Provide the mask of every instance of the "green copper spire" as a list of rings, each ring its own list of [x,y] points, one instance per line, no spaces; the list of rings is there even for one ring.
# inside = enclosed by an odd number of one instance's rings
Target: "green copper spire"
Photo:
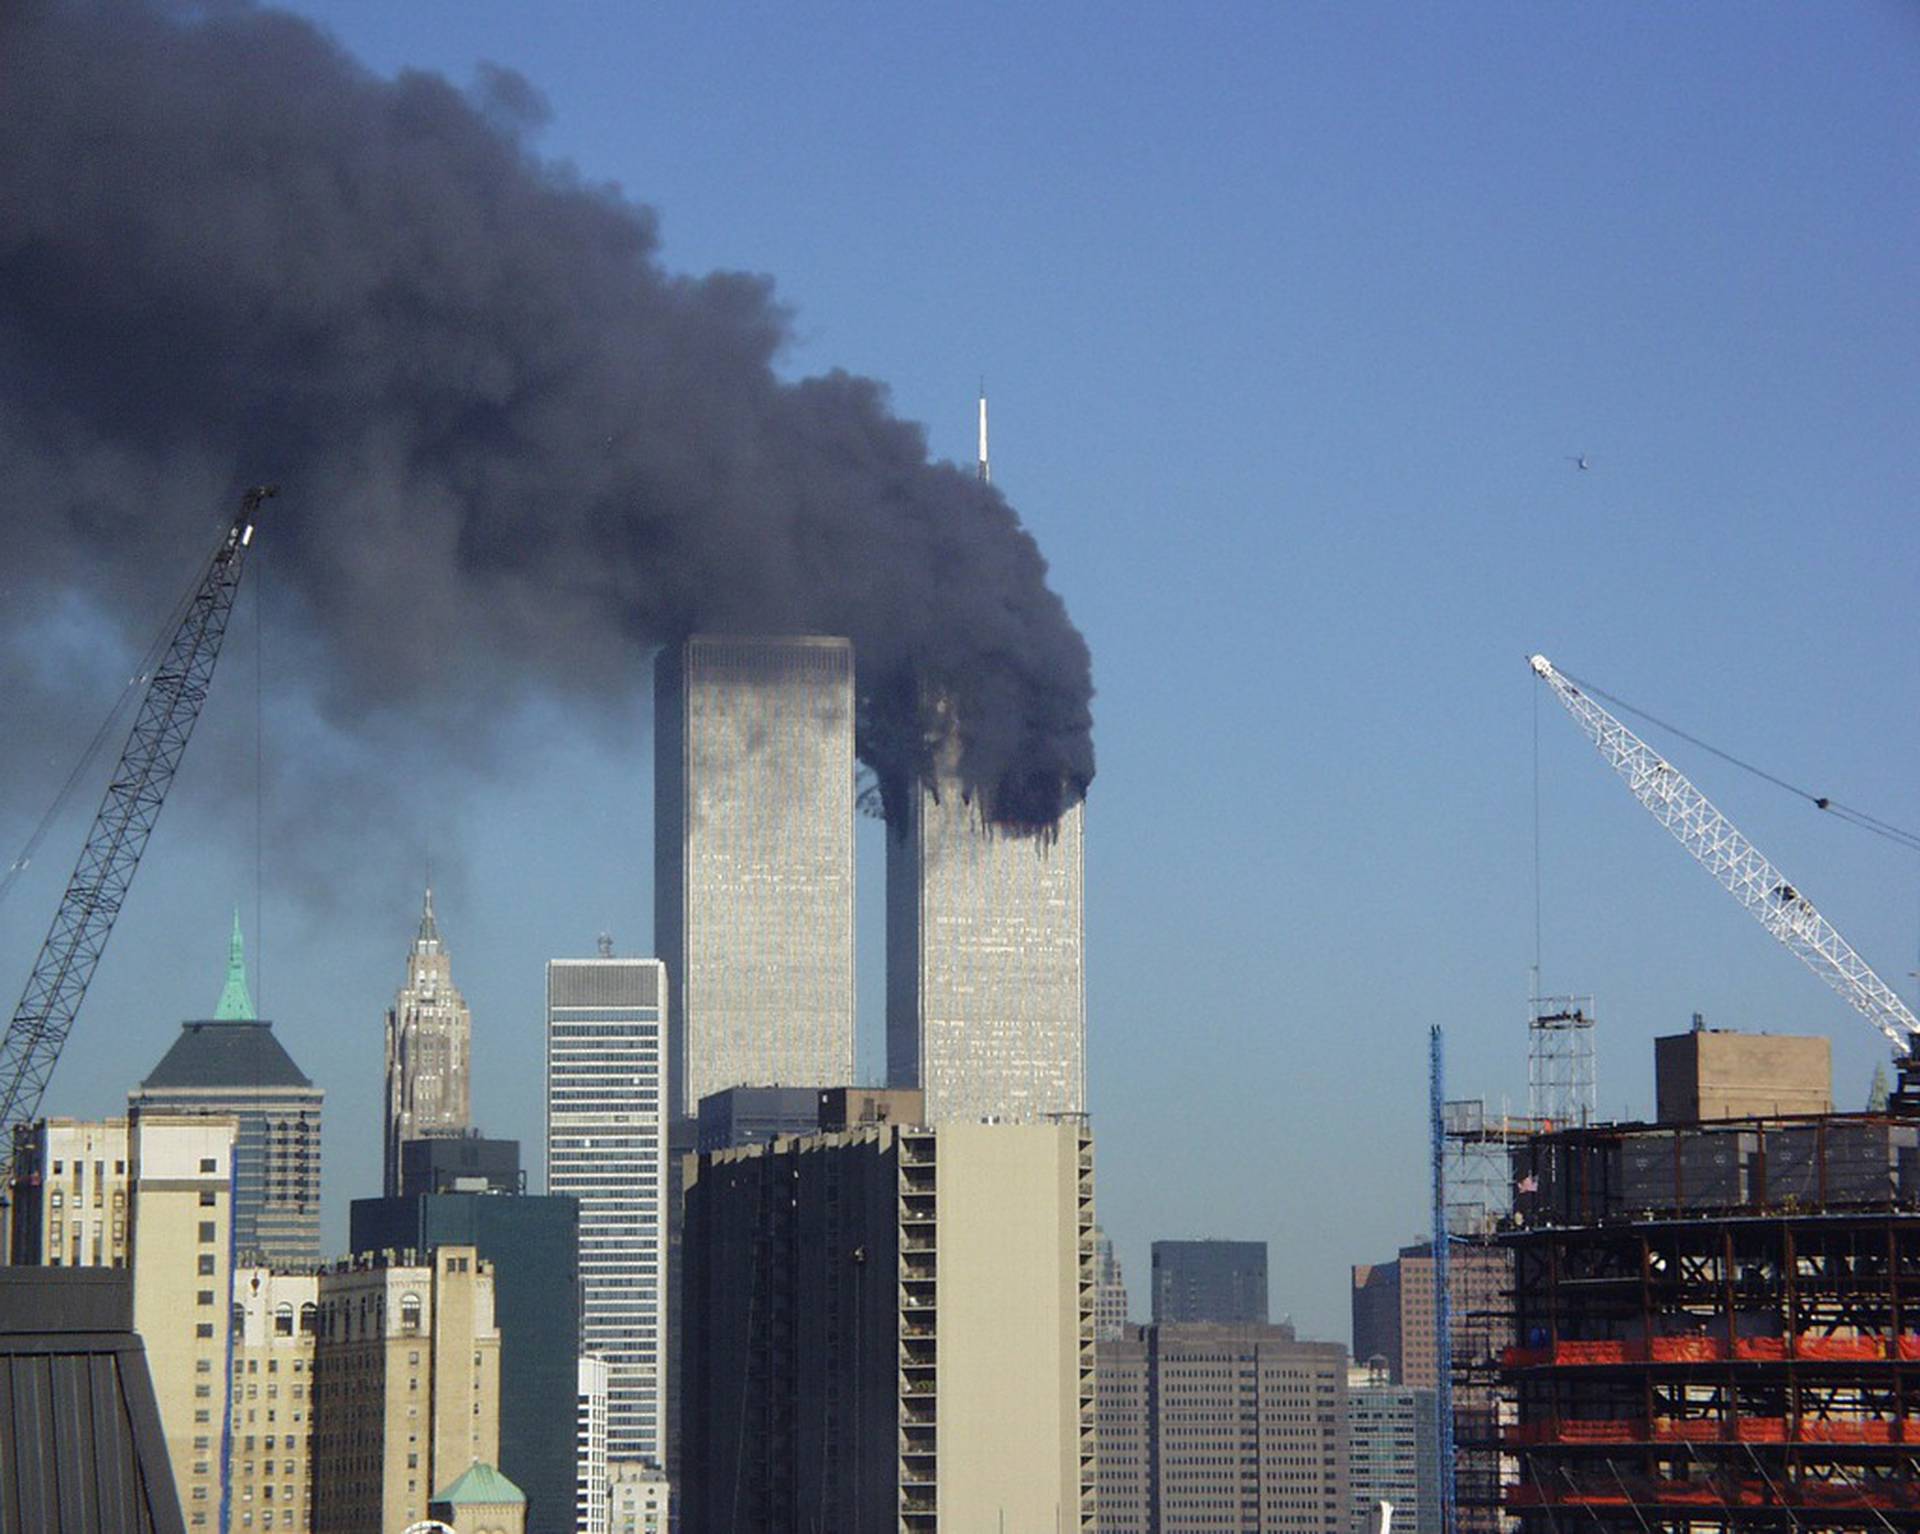
[[[255,1020],[255,1015],[247,984],[243,941],[239,913],[236,906],[230,945],[228,969],[225,984],[214,1015],[217,1020]]]

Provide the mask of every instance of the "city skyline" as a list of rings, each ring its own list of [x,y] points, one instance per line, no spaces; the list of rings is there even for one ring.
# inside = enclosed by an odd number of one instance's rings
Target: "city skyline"
[[[928,22],[634,16],[585,4],[536,28],[504,7],[305,5],[379,76],[418,65],[465,87],[483,58],[521,69],[553,110],[526,142],[655,206],[673,269],[771,272],[799,318],[779,364],[787,376],[874,373],[940,456],[972,470],[978,373],[994,395],[995,478],[1032,530],[1095,654],[1100,771],[1088,859],[1089,1094],[1100,1116],[1102,1216],[1138,1282],[1150,1239],[1223,1230],[1271,1241],[1274,1309],[1317,1336],[1342,1333],[1349,1264],[1394,1252],[1424,1228],[1424,1028],[1445,1024],[1454,1095],[1525,1101],[1525,1009],[1537,952],[1544,990],[1597,997],[1602,1113],[1652,1112],[1647,1040],[1687,1020],[1832,1037],[1836,1104],[1858,1105],[1883,1049],[1672,848],[1550,709],[1538,719],[1542,911],[1534,916],[1534,650],[1775,774],[1912,827],[1917,723],[1883,688],[1916,636],[1905,574],[1920,563],[1909,506],[1913,212],[1901,146],[1912,142],[1911,27],[1902,12],[1707,7],[1631,28],[1601,10],[1412,17],[1364,5],[1325,15],[1228,6],[1202,19],[1134,11],[1090,35],[1043,15]],[[612,716],[498,681],[491,734],[447,713],[394,720],[378,753],[340,725],[357,703],[289,696],[301,644],[277,552],[311,537],[392,575],[395,622],[448,617],[411,605],[407,549],[368,542],[350,501],[309,482],[273,503],[203,724],[44,1109],[102,1118],[207,997],[203,938],[245,905],[263,1011],[329,1095],[325,1249],[341,1247],[347,1198],[379,1184],[378,1143],[380,1068],[345,1049],[387,1005],[429,850],[441,914],[461,940],[461,984],[493,1031],[473,1081],[477,1119],[537,1145],[542,962],[611,930],[620,953],[650,949],[646,656],[637,645]],[[20,510],[0,540],[31,633],[8,650],[6,853],[21,848],[201,551],[153,551],[149,599],[107,623],[88,561],[54,569],[33,559]],[[1668,738],[1659,743],[1901,989],[1919,925],[1907,857]],[[8,897],[0,973],[23,978],[81,832],[62,818]],[[858,1075],[877,1070],[881,827],[858,829]],[[1268,1178],[1238,1178],[1199,1124],[1236,1126]],[[342,760],[374,791],[314,806],[314,775]],[[256,698],[264,698],[264,848],[252,833]],[[95,501],[136,518],[148,488],[103,485]],[[635,58],[670,59],[645,92],[631,89]],[[475,662],[449,643],[436,664],[467,678]],[[1770,94],[1787,59],[1801,89]],[[1364,1172],[1378,1196],[1340,1196]]]

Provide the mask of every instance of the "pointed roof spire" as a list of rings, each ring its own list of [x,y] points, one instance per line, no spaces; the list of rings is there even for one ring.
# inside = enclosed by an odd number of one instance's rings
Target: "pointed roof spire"
[[[247,983],[243,939],[239,912],[236,905],[230,942],[228,968],[224,986],[215,1011],[215,1019],[223,1021],[255,1021],[255,1014]]]
[[[430,882],[426,887],[421,921],[418,936],[418,943],[423,946],[431,944],[437,946],[440,941],[433,906],[432,888]]]

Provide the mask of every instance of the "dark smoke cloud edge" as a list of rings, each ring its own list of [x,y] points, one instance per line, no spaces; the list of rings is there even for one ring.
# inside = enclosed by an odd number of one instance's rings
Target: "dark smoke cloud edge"
[[[0,530],[5,565],[85,579],[108,610],[206,527],[211,502],[264,475],[287,486],[274,521],[274,559],[309,628],[307,684],[330,722],[349,731],[420,708],[470,720],[493,694],[626,698],[645,669],[636,649],[700,631],[836,632],[853,638],[861,672],[860,749],[894,811],[904,786],[928,776],[942,718],[959,720],[962,790],[1012,830],[1047,827],[1093,778],[1090,659],[1032,539],[1002,495],[950,466],[929,463],[923,432],[891,415],[881,385],[839,372],[786,384],[774,372],[789,324],[766,279],[725,272],[690,278],[663,270],[652,212],[527,147],[547,108],[535,88],[509,70],[488,69],[470,94],[427,72],[378,79],[305,20],[249,5],[17,0],[0,17],[0,460],[35,499]]]

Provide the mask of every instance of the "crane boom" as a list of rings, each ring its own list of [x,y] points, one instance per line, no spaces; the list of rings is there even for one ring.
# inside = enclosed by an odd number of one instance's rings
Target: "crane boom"
[[[1811,903],[1686,777],[1537,653],[1529,660],[1532,669],[1548,686],[1641,803],[1769,933],[1884,1034],[1903,1058],[1913,1046],[1920,1020]]]
[[[259,507],[278,487],[262,486],[249,490],[219,543],[148,686],[110,784],[0,1048],[0,1151],[11,1148],[15,1129],[33,1119],[113,927],[205,699],[234,602]]]

